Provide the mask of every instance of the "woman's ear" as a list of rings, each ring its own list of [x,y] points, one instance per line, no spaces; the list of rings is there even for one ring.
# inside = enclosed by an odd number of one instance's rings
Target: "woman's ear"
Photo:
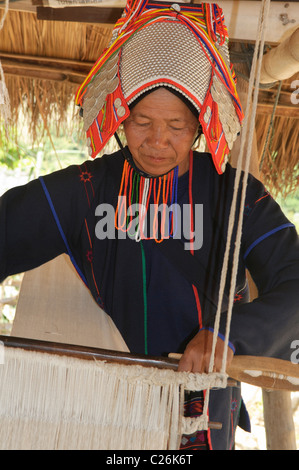
[[[202,134],[203,133],[201,124],[199,124],[199,125],[196,137],[192,145],[192,147],[196,144]]]

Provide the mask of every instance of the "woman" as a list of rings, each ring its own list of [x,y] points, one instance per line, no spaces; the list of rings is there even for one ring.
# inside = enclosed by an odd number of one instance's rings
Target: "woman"
[[[135,8],[129,3],[121,20],[117,23],[111,44],[77,93],[77,101],[82,108],[90,153],[94,157],[123,121],[128,146],[118,152],[51,174],[7,193],[0,199],[0,281],[10,274],[31,269],[65,252],[69,254],[78,272],[98,303],[113,320],[124,338],[131,352],[161,356],[175,351],[183,354],[179,367],[182,371],[204,372],[208,370],[215,314],[217,307],[221,267],[224,254],[230,209],[234,188],[235,170],[226,162],[229,148],[239,131],[242,114],[232,77],[218,51],[226,47],[224,25],[220,9],[216,6],[210,11],[203,5],[167,6],[166,11],[153,3],[141,2]],[[229,364],[234,354],[258,355],[290,359],[292,341],[298,338],[298,293],[299,261],[298,238],[294,227],[286,218],[260,182],[250,176],[248,182],[241,247],[227,359]],[[222,422],[223,429],[183,437],[182,449],[233,449],[235,427],[244,417],[239,388],[210,391],[209,419]],[[230,269],[221,308],[222,313],[215,357],[215,369],[219,371],[223,354],[230,275]],[[190,394],[186,399],[186,414],[196,416],[202,411],[202,394]],[[199,154],[190,150],[201,127],[205,134],[210,153]],[[207,37],[190,18],[190,12],[205,22],[210,39],[205,46],[217,67],[208,60],[202,46]],[[249,303],[245,268],[250,271],[259,291],[259,298]],[[142,48],[150,39],[156,46]],[[197,74],[204,72],[204,79],[198,80]],[[141,20],[145,26],[139,30]],[[202,242],[194,243],[199,236]]]

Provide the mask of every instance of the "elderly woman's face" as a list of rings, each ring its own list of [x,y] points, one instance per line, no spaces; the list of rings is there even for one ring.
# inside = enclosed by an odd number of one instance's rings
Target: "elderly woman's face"
[[[150,175],[156,176],[161,175],[169,171],[178,165],[179,167],[179,175],[185,174],[189,167],[189,152],[196,136],[199,124],[196,118],[182,100],[164,88],[159,88],[146,96],[134,106],[129,116],[124,123],[124,128],[127,142],[135,163],[137,167]]]

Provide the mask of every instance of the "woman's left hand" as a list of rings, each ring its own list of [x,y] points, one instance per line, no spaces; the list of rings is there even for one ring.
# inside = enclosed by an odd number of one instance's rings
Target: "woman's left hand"
[[[212,350],[213,338],[213,332],[209,330],[200,330],[188,344],[180,360],[178,370],[181,371],[205,373],[208,373]],[[222,365],[222,361],[225,343],[222,339],[218,337],[215,350],[214,367],[213,372],[220,372]],[[227,368],[230,364],[234,354],[231,348],[228,346],[227,357]]]

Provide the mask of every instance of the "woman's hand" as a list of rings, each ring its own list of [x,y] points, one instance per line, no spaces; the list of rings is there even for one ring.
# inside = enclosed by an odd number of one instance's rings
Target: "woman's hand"
[[[208,373],[211,356],[213,339],[213,332],[208,330],[200,330],[188,344],[183,355],[180,360],[178,370],[181,371],[205,373]],[[218,336],[215,350],[214,367],[213,372],[220,372],[222,365],[222,361],[224,349],[224,341]],[[234,354],[231,348],[228,346],[227,357],[227,368],[230,364]]]

